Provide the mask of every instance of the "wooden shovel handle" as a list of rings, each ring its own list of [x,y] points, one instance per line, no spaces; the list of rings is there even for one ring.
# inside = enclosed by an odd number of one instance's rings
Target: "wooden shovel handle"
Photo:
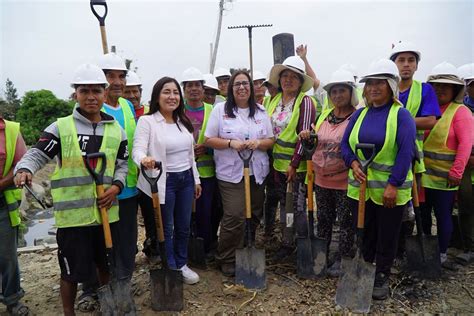
[[[108,49],[107,37],[106,32],[105,25],[101,25],[100,27],[101,37],[102,43],[103,53],[106,54],[109,52]]]
[[[244,168],[244,177],[245,197],[245,215],[247,219],[250,219],[251,217],[251,205],[250,186],[250,181],[249,168]]]
[[[357,228],[362,229],[364,228],[365,214],[365,208],[366,200],[365,202],[366,190],[367,183],[368,182],[364,181],[360,184],[359,196],[358,207],[358,215]]]
[[[161,210],[158,193],[152,193],[152,197],[153,203],[154,212],[155,224],[157,229],[158,239],[159,242],[165,242],[163,224]]]
[[[101,217],[103,230],[104,234],[105,244],[106,248],[111,249],[113,246],[111,233],[107,209],[103,206],[100,210]],[[103,185],[97,185],[96,188],[98,197],[102,196],[104,193],[104,189]]]
[[[307,183],[308,193],[307,191],[308,199],[308,211],[313,213],[314,209],[313,191],[314,179],[314,175],[312,162],[311,160],[307,160],[307,177],[308,185]]]

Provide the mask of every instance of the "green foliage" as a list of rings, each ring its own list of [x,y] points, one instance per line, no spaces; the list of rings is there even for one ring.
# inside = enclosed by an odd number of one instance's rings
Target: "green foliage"
[[[74,105],[74,101],[66,101],[59,99],[49,90],[27,91],[22,99],[20,108],[17,113],[16,120],[21,123],[21,130],[26,143],[30,145],[35,143],[38,139],[42,131],[59,117],[70,115],[72,112]]]
[[[14,86],[13,82],[7,78],[4,92],[6,100],[0,99],[0,115],[8,120],[15,120],[16,113],[20,105],[20,101],[18,98],[17,90]]]

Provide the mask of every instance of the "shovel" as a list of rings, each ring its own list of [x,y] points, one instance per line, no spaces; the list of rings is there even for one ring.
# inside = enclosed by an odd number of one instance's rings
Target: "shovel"
[[[196,201],[194,198],[192,206],[191,231],[188,246],[188,258],[191,265],[201,269],[206,269],[207,265],[206,264],[206,256],[203,238],[197,237],[196,210],[195,211],[196,205]]]
[[[285,202],[285,224],[283,228],[282,234],[282,238],[283,244],[290,245],[293,243],[294,233],[294,217],[293,193],[293,183],[288,181],[287,186]]]
[[[106,260],[111,276],[109,284],[104,285],[97,289],[102,315],[136,315],[136,309],[132,298],[130,281],[127,279],[117,280],[116,265],[115,263],[112,239],[107,209],[103,207],[100,209],[102,225],[103,229],[106,249]],[[86,167],[94,180],[96,184],[96,189],[98,197],[104,194],[104,189],[103,185],[106,166],[106,155],[102,152],[99,152],[86,155]],[[97,159],[97,162],[101,161],[101,167],[97,173],[91,164],[91,159]]]
[[[105,25],[105,19],[107,15],[108,11],[108,9],[107,4],[105,0],[91,0],[90,2],[90,6],[93,13],[99,21],[101,36],[103,52],[105,54],[109,53],[108,52],[108,48],[106,32]],[[104,8],[104,14],[102,15],[99,14],[94,6],[103,6]]]
[[[156,311],[181,311],[183,308],[183,283],[182,272],[179,270],[173,270],[169,268],[167,261],[165,246],[165,242],[160,203],[158,193],[158,187],[157,183],[162,174],[163,171],[161,162],[155,162],[155,169],[159,169],[158,177],[151,177],[147,175],[144,165],[141,165],[141,171],[144,177],[150,185],[155,213],[155,222],[157,230],[158,239],[162,262],[162,269],[150,269],[151,297],[152,305],[152,309]]]
[[[237,152],[244,163],[245,205],[245,220],[247,239],[246,248],[236,250],[236,269],[235,280],[236,284],[242,284],[246,289],[262,290],[266,288],[265,257],[265,253],[264,249],[259,249],[255,248],[252,236],[251,219],[251,205],[250,186],[249,163],[254,151],[250,151],[250,154],[246,157],[242,156],[241,152]]]
[[[342,307],[347,308],[354,312],[361,313],[368,313],[370,308],[375,277],[375,273],[376,267],[371,263],[366,262],[363,258],[362,253],[362,244],[364,228],[365,214],[365,197],[367,182],[365,181],[360,184],[358,211],[357,232],[357,242],[358,246],[356,255],[352,260],[342,259],[341,264],[343,272],[339,280],[335,300],[338,305]],[[357,149],[363,149],[370,150],[371,154],[370,158],[366,160],[358,159],[364,173],[367,174],[367,170],[375,155],[375,144],[360,143],[355,146],[357,158]]]
[[[415,215],[415,219],[417,230],[417,234],[413,236],[408,236],[406,240],[407,267],[409,271],[413,271],[418,272],[422,276],[429,279],[435,279],[440,277],[442,272],[439,251],[438,237],[425,235],[423,232],[421,221],[421,214],[419,204],[418,191],[415,174],[413,171],[413,185],[412,189],[413,203]]]
[[[314,175],[312,161],[311,157],[317,145],[317,135],[313,132],[310,136],[310,144],[304,141],[301,143],[306,153],[307,157],[308,207],[308,237],[299,237],[297,240],[297,275],[301,278],[305,279],[324,276],[326,271],[327,253],[328,244],[326,240],[321,238],[317,238],[314,233],[314,206],[313,193]]]
[[[28,185],[24,185],[23,188],[24,186],[27,190],[32,196],[40,205],[43,209],[46,209],[46,206],[44,204],[34,192]]]

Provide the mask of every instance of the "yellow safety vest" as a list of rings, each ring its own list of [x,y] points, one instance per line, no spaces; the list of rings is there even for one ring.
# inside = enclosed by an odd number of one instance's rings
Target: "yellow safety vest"
[[[215,176],[215,166],[212,154],[206,154],[198,158],[196,162],[199,174],[201,178],[209,178]],[[203,102],[204,104],[204,117],[202,126],[198,137],[197,144],[203,144],[205,140],[205,132],[207,125],[208,120],[213,109],[213,105]]]
[[[296,99],[290,120],[290,121],[286,127],[281,133],[277,139],[273,147],[273,158],[274,160],[273,165],[274,169],[280,172],[286,172],[291,161],[298,140],[298,136],[296,130],[299,118],[301,104],[305,95],[304,93],[300,92]],[[282,93],[278,93],[271,102],[267,110],[269,116],[271,117],[282,97]],[[306,172],[306,161],[301,160],[297,169],[297,172]]]
[[[452,102],[447,108],[440,119],[437,122],[424,142],[423,147],[426,172],[422,174],[422,185],[427,188],[449,191],[458,190],[459,186],[453,187],[448,187],[448,175],[456,156],[457,151],[447,147],[447,141],[450,127],[455,114],[462,105],[454,102]]]
[[[406,106],[405,107],[411,114],[414,119],[419,110],[421,104],[422,96],[422,82],[415,80],[413,80]],[[420,163],[416,162],[415,165],[415,173],[421,173],[425,172],[425,166],[423,156],[423,146],[424,130],[417,130],[416,139],[417,150],[420,158]]]
[[[129,105],[129,101],[124,98],[120,97],[118,100],[118,102],[121,107],[124,118],[124,130],[127,136],[127,147],[129,155],[128,162],[128,171],[126,179],[126,187],[135,187],[137,183],[138,177],[138,168],[132,158],[133,144],[134,135],[136,127],[136,122],[135,117],[132,112]],[[102,112],[106,112],[104,108],[102,108]]]
[[[56,226],[60,228],[101,224],[101,218],[97,202],[97,195],[95,182],[86,168],[85,163],[79,145],[76,127],[73,115],[57,119],[57,125],[60,137],[61,149],[61,165],[57,165],[55,170],[51,178],[51,191],[53,199],[54,211]],[[117,121],[113,123],[105,124],[105,128],[100,151],[106,153],[106,167],[104,177],[104,189],[110,187],[112,183],[115,169],[115,163],[121,140],[121,128]],[[119,220],[117,199],[108,211],[109,217],[109,222],[115,222]],[[96,167],[96,170],[100,170],[101,160]]]
[[[16,150],[16,145],[19,134],[20,128],[20,124],[15,122],[4,120],[5,124],[5,139],[6,159],[3,174],[4,178],[11,170]],[[3,194],[7,205],[7,209],[9,213],[10,222],[12,227],[18,226],[21,222],[19,210],[19,205],[21,201],[21,190],[12,185],[3,190]]]
[[[367,171],[367,181],[366,200],[370,199],[376,204],[383,205],[383,194],[388,183],[388,179],[391,174],[392,169],[394,165],[398,149],[396,142],[398,111],[402,108],[401,104],[395,103],[392,105],[387,118],[385,139],[383,147],[375,156]],[[405,205],[411,198],[411,192],[413,181],[413,175],[411,170],[409,170],[405,182],[397,189],[396,205]],[[356,121],[349,137],[349,144],[353,152],[362,159],[365,158],[360,150],[356,152],[355,147],[359,141],[358,137],[360,128],[363,121],[369,108],[364,108]],[[354,199],[358,200],[360,183],[354,178],[352,169],[349,169],[348,192],[348,196]]]

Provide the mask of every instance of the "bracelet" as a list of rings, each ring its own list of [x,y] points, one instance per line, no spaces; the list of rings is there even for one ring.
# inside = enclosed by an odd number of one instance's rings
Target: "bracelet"
[[[228,148],[231,148],[231,139],[229,139],[228,144]]]

